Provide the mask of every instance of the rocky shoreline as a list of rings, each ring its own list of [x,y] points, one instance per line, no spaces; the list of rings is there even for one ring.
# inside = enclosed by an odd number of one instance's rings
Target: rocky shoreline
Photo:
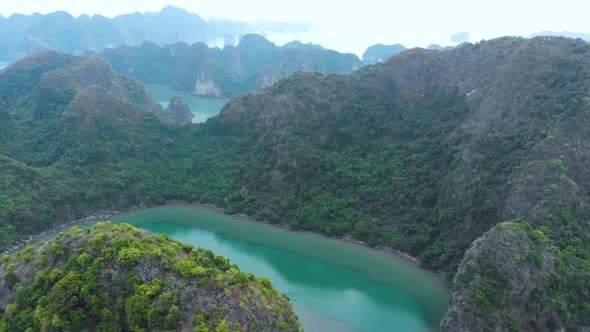
[[[226,210],[210,203],[191,203],[180,201],[170,201],[163,205],[180,205],[200,207],[211,209],[230,216],[235,219],[244,219],[256,222],[259,222],[293,232],[300,232],[313,234],[328,239],[333,239],[365,247],[374,250],[380,251],[403,259],[435,275],[449,288],[452,280],[442,273],[425,268],[422,264],[419,258],[408,254],[401,251],[386,247],[372,247],[365,242],[354,238],[348,235],[337,237],[329,237],[321,233],[294,229],[290,225],[282,223],[280,224],[275,224],[242,213],[232,214],[227,213]]]
[[[363,241],[355,239],[350,236],[345,236],[330,238],[321,233],[298,230],[294,229],[288,224],[274,224],[267,221],[258,219],[242,213],[232,214],[228,214],[225,209],[209,203],[202,203],[198,202],[192,203],[174,200],[170,200],[165,203],[160,205],[142,204],[125,209],[119,210],[101,210],[90,215],[90,216],[77,219],[58,225],[53,226],[47,230],[30,236],[27,239],[16,242],[0,253],[0,256],[12,254],[24,248],[29,245],[54,237],[61,232],[75,226],[90,226],[101,221],[106,221],[121,214],[134,211],[134,210],[172,205],[194,206],[211,209],[230,216],[235,219],[245,219],[257,222],[261,222],[269,225],[290,231],[297,232],[305,232],[323,237],[327,239],[336,239],[340,241],[362,246],[396,256],[408,261],[436,275],[448,286],[450,286],[450,281],[445,275],[424,268],[418,258],[397,250],[385,247],[372,247]]]
[[[18,241],[9,246],[4,251],[0,252],[0,256],[12,254],[24,248],[29,245],[55,236],[61,232],[75,226],[88,226],[98,222],[107,220],[121,213],[116,210],[103,210],[86,217],[70,221],[59,225],[55,225],[44,231],[30,236],[26,239]]]

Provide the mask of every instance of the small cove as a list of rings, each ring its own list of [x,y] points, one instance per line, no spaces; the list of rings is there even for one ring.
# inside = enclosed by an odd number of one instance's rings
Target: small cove
[[[204,122],[211,117],[219,114],[221,110],[227,103],[230,99],[225,98],[199,97],[183,91],[175,91],[169,86],[157,84],[145,84],[146,88],[154,100],[159,103],[162,107],[167,108],[170,100],[172,97],[177,96],[181,98],[191,109],[194,116],[193,123],[199,123]]]
[[[234,218],[211,209],[196,206],[168,205],[162,207],[138,210],[116,216],[112,219],[114,223],[126,222],[156,233],[166,233],[173,238],[211,250],[230,259],[244,271],[271,278],[274,285],[291,299],[305,331],[378,331],[391,330],[416,331],[435,330],[447,307],[449,292],[436,277],[404,259],[388,253],[308,233],[287,231],[267,224]]]

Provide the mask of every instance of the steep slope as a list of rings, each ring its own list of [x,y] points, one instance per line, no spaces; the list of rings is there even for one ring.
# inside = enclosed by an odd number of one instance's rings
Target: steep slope
[[[83,215],[96,209],[157,204],[173,199],[214,203],[231,213],[242,212],[260,219],[339,237],[353,237],[376,246],[387,246],[419,257],[424,266],[453,278],[453,303],[443,327],[450,330],[491,329],[549,330],[590,326],[587,313],[590,284],[589,192],[588,147],[590,72],[590,46],[583,41],[561,38],[537,38],[529,40],[507,37],[442,51],[415,49],[402,52],[384,63],[363,68],[350,75],[296,73],[257,93],[234,98],[218,117],[211,118],[204,124],[179,127],[164,124],[149,111],[132,120],[133,126],[117,126],[116,116],[105,122],[110,130],[99,130],[103,120],[98,117],[71,118],[62,152],[53,166],[37,170],[6,157],[7,173],[0,174],[0,192],[6,192],[0,211],[6,221],[4,236],[8,241],[25,236],[39,223],[46,227],[51,221]],[[26,86],[35,72],[11,77],[15,86]],[[502,221],[522,219],[502,227]],[[19,103],[35,101],[24,95]],[[30,137],[40,139],[36,132],[27,132]],[[65,121],[65,107],[59,116]]]
[[[196,249],[191,245],[183,244],[164,235],[155,236],[125,224],[116,226],[100,223],[89,229],[74,228],[58,236],[56,240],[27,248],[13,256],[3,256],[0,261],[0,329],[4,331],[55,330],[135,331],[139,330],[162,331],[210,331],[214,330],[251,331],[299,331],[299,324],[287,298],[275,290],[267,278],[256,279],[252,274],[240,272],[236,265],[232,265],[224,258],[202,248]]]
[[[532,198],[543,200],[544,190],[567,169],[554,166],[561,157],[581,165],[582,160],[573,153],[569,158],[565,146],[572,136],[583,137],[587,69],[586,44],[564,39],[550,41],[543,39],[528,41],[512,38],[505,38],[473,45],[466,45],[447,52],[414,50],[400,54],[381,66],[369,67],[349,77],[300,74],[284,80],[261,94],[235,98],[220,116],[231,126],[257,143],[257,160],[266,159],[269,167],[249,166],[254,174],[244,182],[257,192],[267,192],[261,200],[271,207],[273,194],[305,194],[313,180],[326,181],[336,196],[342,194],[342,186],[349,186],[350,190],[361,190],[360,183],[335,183],[344,179],[334,173],[343,160],[328,160],[345,156],[348,167],[352,181],[358,180],[360,173],[372,171],[360,169],[363,162],[392,149],[388,160],[374,160],[372,164],[395,166],[397,187],[379,189],[374,197],[363,197],[366,193],[357,192],[352,195],[363,209],[380,213],[384,226],[404,219],[410,224],[423,224],[423,230],[402,231],[402,239],[414,238],[418,233],[444,234],[446,245],[464,247],[500,220],[509,220],[524,214],[542,225],[547,224],[550,206],[536,217],[531,214],[538,209]],[[577,175],[564,174],[580,185],[586,184],[584,168],[575,166]],[[571,141],[569,151],[580,153],[582,147],[573,147]],[[586,199],[581,189],[579,199]],[[255,183],[253,179],[269,179]],[[533,182],[526,178],[536,175]],[[381,178],[373,174],[368,179]],[[563,189],[571,191],[566,183]]]
[[[197,95],[218,97],[225,96],[232,96],[261,89],[296,71],[313,71],[337,73],[348,73],[362,66],[362,62],[353,54],[344,54],[334,51],[299,43],[290,43],[282,47],[278,47],[260,35],[251,34],[243,36],[238,46],[227,46],[222,49],[209,47],[201,42],[190,46],[184,43],[176,43],[160,47],[153,43],[143,43],[140,47],[124,46],[106,50],[101,54],[118,71],[132,76],[145,83],[156,83],[169,85],[178,90],[191,92]]]
[[[1,99],[0,102],[0,139],[4,139],[8,136],[12,126],[10,114],[5,110],[5,106]]]
[[[155,102],[140,83],[128,77],[114,73],[108,65],[97,57],[75,57],[53,52],[44,52],[17,62],[0,73],[0,99],[6,101],[5,108],[13,122],[13,134],[0,144],[1,148],[7,156],[35,166],[46,166],[56,161],[66,149],[63,145],[62,137],[67,136],[67,125],[64,129],[63,117],[102,117],[101,121],[118,121],[120,126],[136,126],[139,115],[149,113],[167,122],[174,122],[172,115]],[[84,128],[76,128],[75,133]]]
[[[542,38],[534,39],[502,38],[473,45],[467,44],[450,51],[411,50],[394,57],[385,64],[366,68],[349,77],[302,74],[287,79],[259,94],[236,98],[221,115],[231,128],[253,143],[242,168],[240,182],[250,193],[246,204],[237,195],[230,209],[255,211],[264,219],[287,222],[296,227],[338,235],[350,234],[376,245],[387,244],[420,257],[425,266],[452,274],[460,263],[463,269],[471,260],[460,262],[469,244],[499,222],[519,218],[537,227],[546,227],[550,245],[556,246],[559,271],[542,273],[532,268],[535,278],[527,279],[529,290],[537,290],[535,304],[545,301],[551,305],[523,307],[527,297],[515,303],[507,302],[517,286],[503,278],[491,292],[500,290],[487,318],[460,325],[479,315],[451,318],[462,323],[445,325],[451,330],[469,330],[473,328],[541,328],[587,325],[585,293],[575,294],[572,285],[586,289],[589,285],[588,256],[588,176],[585,165],[590,155],[586,148],[590,60],[588,43],[568,39]],[[493,266],[505,264],[501,254],[485,258]],[[469,310],[469,304],[456,299],[451,310]],[[478,272],[482,278],[493,278],[496,270],[483,269]],[[508,256],[513,249],[505,242],[497,250]],[[520,316],[520,320],[496,319],[503,313]],[[514,276],[530,266],[517,266]],[[463,285],[454,284],[459,295],[464,291]]]
[[[175,96],[170,99],[168,108],[167,109],[171,117],[175,122],[184,124],[192,122],[194,115],[191,110],[191,108],[179,97]]]
[[[157,103],[153,101],[140,83],[127,77],[114,73],[108,65],[97,57],[75,57],[53,52],[44,52],[17,62],[5,69],[0,77],[2,88],[2,98],[6,100],[8,109],[16,116],[22,118],[30,117],[37,118],[50,117],[52,112],[61,110],[82,90],[91,85],[99,85],[121,100],[137,104],[149,111],[155,113],[162,112]],[[9,83],[22,80],[27,85],[18,87],[10,86]],[[30,99],[34,99],[35,103],[33,111],[29,107]],[[21,79],[27,77],[27,82]]]
[[[4,109],[0,145],[0,244],[4,248],[16,240],[26,240],[29,236],[65,220],[73,220],[98,210],[122,208],[147,204],[160,204],[170,199],[202,200],[220,202],[224,197],[221,189],[235,182],[235,167],[216,169],[213,164],[235,165],[229,156],[236,155],[237,147],[228,143],[229,139],[208,136],[216,130],[175,125],[162,120],[172,116],[171,110],[165,111],[151,99],[141,84],[130,78],[113,73],[105,63],[96,58],[74,57],[52,52],[45,52],[19,61],[0,74],[0,93],[8,102]]]
[[[536,230],[521,220],[498,224],[481,238],[475,241],[466,253],[456,276],[452,305],[443,323],[443,329],[453,331],[468,331],[499,328],[505,330],[542,330],[558,328],[561,324],[557,315],[552,315],[551,301],[567,295],[566,292],[555,294],[547,294],[552,288],[544,285],[549,279],[553,284],[552,276],[556,275],[557,251],[548,245],[548,239],[542,231]],[[587,299],[587,293],[579,298]],[[550,298],[557,295],[555,299]]]

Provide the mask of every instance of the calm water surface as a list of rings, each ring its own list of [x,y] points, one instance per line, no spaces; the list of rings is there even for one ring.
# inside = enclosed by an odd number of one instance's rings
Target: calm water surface
[[[211,117],[219,114],[221,110],[227,103],[230,99],[222,98],[198,97],[186,92],[172,90],[169,86],[156,84],[147,84],[146,88],[152,96],[162,107],[167,108],[171,98],[175,96],[179,97],[191,108],[192,112],[195,116],[193,120],[194,123],[204,122]]]
[[[360,246],[326,238],[313,234],[287,231],[273,226],[244,219],[236,219],[207,208],[191,206],[165,206],[158,208],[139,210],[114,217],[113,222],[126,222],[156,233],[166,233],[173,238],[205,248],[222,255],[239,265],[242,271],[271,278],[273,285],[290,298],[306,331],[425,331],[435,330],[447,307],[449,292],[433,275],[393,255]]]

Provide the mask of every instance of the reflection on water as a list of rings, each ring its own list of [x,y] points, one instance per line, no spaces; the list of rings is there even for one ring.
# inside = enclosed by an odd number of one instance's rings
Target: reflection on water
[[[269,225],[230,217],[205,208],[182,206],[166,206],[161,208],[140,210],[116,217],[113,222],[128,222],[156,233],[166,233],[173,238],[212,250],[238,264],[243,271],[270,278],[275,286],[289,297],[306,331],[386,331],[390,330],[419,331],[435,329],[446,310],[448,292],[431,274],[393,256],[363,247],[321,237],[311,234],[286,231]]]

